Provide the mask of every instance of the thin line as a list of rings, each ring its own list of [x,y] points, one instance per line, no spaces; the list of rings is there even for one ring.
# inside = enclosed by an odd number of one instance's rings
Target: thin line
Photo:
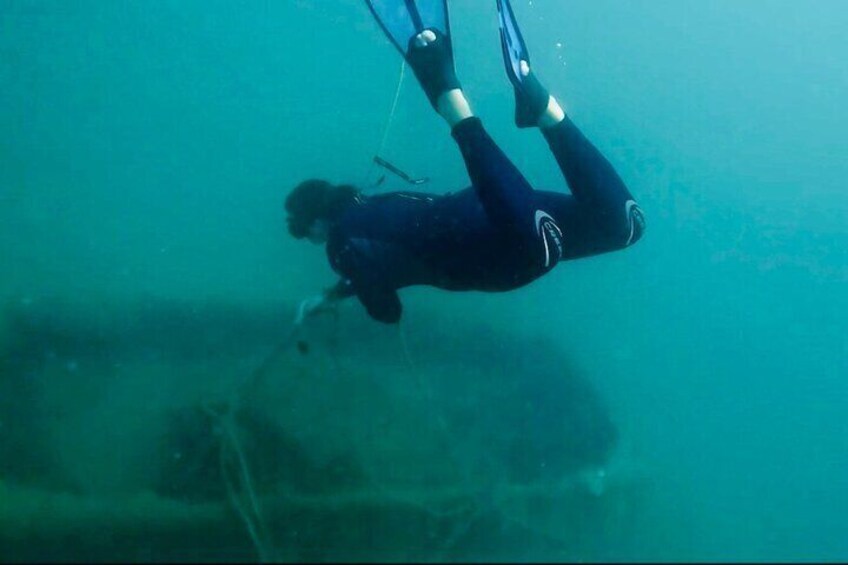
[[[375,155],[381,155],[385,146],[393,123],[402,89],[405,73],[406,65],[405,60],[402,60],[395,92],[392,104],[384,127],[379,145]],[[362,184],[364,186],[367,184],[368,178],[375,169],[377,165],[372,161],[369,165],[368,171],[364,176]]]

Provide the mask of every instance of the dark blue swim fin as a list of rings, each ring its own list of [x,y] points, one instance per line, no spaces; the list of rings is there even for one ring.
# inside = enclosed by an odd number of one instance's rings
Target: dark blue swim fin
[[[541,84],[531,70],[529,53],[512,9],[509,0],[497,0],[497,6],[499,15],[501,44],[507,74],[515,89],[516,103],[516,111],[515,115],[516,123],[521,128],[532,127],[538,124],[539,119],[547,108],[549,100],[549,93]]]
[[[456,77],[451,38],[447,0],[365,0],[371,11],[387,36],[406,59],[434,107],[436,107],[438,97],[446,91],[461,87]],[[432,30],[437,39],[424,47],[416,46],[415,37],[426,30]]]

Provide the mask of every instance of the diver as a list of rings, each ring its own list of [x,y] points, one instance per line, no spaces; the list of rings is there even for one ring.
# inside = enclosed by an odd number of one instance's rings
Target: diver
[[[529,54],[508,0],[497,0],[502,50],[508,76],[515,90],[515,124],[520,128],[539,127],[559,166],[572,194],[535,190],[486,132],[480,119],[474,115],[456,75],[446,0],[367,0],[372,12],[391,41],[402,53],[436,112],[446,121],[462,155],[473,186],[444,196],[417,192],[396,192],[367,196],[351,185],[335,185],[323,180],[306,180],[292,190],[285,202],[291,236],[325,245],[330,265],[341,277],[337,284],[299,305],[296,324],[344,298],[356,296],[372,318],[385,323],[398,323],[403,310],[397,290],[414,285],[429,285],[447,290],[501,292],[519,288],[550,272],[560,262],[626,248],[640,239],[646,226],[641,210],[609,162],[576,127],[553,96],[542,85],[530,66]]]

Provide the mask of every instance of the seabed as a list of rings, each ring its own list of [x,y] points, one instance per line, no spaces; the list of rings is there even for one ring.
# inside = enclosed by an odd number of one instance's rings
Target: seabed
[[[0,553],[2,561],[313,561],[600,560],[621,558],[635,540],[651,482],[634,472],[614,472],[619,433],[601,398],[552,343],[502,334],[460,320],[418,319],[401,334],[349,311],[320,319],[287,343],[291,307],[149,300],[84,309],[67,305],[12,302],[4,312],[0,414]]]

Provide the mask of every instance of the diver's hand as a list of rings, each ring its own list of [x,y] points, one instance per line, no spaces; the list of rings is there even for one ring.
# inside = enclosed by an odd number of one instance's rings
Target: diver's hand
[[[329,298],[326,293],[325,293],[305,299],[300,302],[295,319],[295,325],[301,325],[306,319],[331,308],[335,302]]]

